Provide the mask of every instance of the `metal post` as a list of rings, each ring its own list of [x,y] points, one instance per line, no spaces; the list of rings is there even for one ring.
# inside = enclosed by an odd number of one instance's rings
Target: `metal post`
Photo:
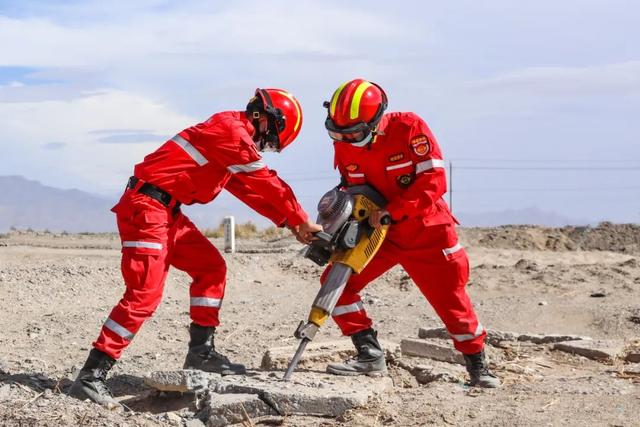
[[[223,218],[224,232],[224,236],[225,244],[224,249],[226,253],[235,253],[235,220],[233,216],[227,216]]]
[[[450,161],[449,164],[449,208],[452,213],[453,211],[453,168],[452,161]]]

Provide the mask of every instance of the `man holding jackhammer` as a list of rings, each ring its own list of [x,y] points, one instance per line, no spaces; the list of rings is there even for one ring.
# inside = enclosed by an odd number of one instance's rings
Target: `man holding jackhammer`
[[[172,266],[188,273],[193,279],[190,289],[190,343],[183,367],[223,374],[245,374],[245,368],[217,352],[214,345],[214,335],[225,290],[226,268],[224,259],[213,245],[180,210],[180,204],[209,203],[225,188],[252,208],[278,225],[288,227],[300,242],[309,243],[313,233],[323,228],[309,220],[290,187],[265,165],[259,152],[280,151],[294,141],[302,126],[302,111],[299,103],[290,93],[281,89],[257,89],[244,111],[234,111],[215,114],[204,122],[183,130],[137,164],[120,200],[112,210],[116,215],[122,246],[122,272],[126,287],[123,297],[110,313],[79,375],[68,392],[72,395],[108,406],[118,406],[105,383],[107,374],[143,324],[154,312],[160,302],[168,268]]]
[[[328,110],[325,126],[334,143],[335,162],[345,186],[368,184],[380,192],[388,201],[387,207],[371,213],[369,220],[372,227],[381,227],[381,219],[389,214],[393,222],[379,251],[361,273],[351,276],[332,314],[334,320],[345,335],[350,336],[357,350],[357,357],[344,363],[328,364],[327,372],[338,375],[373,375],[386,372],[385,356],[362,302],[359,293],[367,284],[397,264],[401,264],[444,323],[457,350],[463,353],[472,386],[495,388],[500,386],[500,380],[489,371],[483,350],[486,331],[477,318],[465,287],[469,274],[469,264],[466,252],[459,243],[455,228],[456,222],[442,197],[446,190],[445,166],[440,149],[432,133],[424,121],[414,113],[384,113],[387,106],[387,97],[383,89],[375,83],[356,78],[341,85],[325,105]],[[331,267],[323,275],[322,282]]]

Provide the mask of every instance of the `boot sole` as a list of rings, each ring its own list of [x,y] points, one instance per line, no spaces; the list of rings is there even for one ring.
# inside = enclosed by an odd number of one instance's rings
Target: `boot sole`
[[[110,401],[103,401],[101,402],[94,399],[82,388],[82,385],[78,385],[74,382],[67,392],[68,396],[75,398],[84,402],[88,400],[92,402],[100,405],[108,409],[122,408],[124,406],[115,400]]]
[[[387,375],[387,370],[365,372],[351,371],[345,371],[334,369],[330,367],[327,367],[326,372],[332,374],[342,376],[361,376],[378,377],[382,377]]]

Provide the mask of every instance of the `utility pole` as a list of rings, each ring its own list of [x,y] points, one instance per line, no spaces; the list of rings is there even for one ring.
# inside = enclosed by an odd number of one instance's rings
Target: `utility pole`
[[[453,212],[453,165],[451,160],[449,163],[449,207],[451,212]]]

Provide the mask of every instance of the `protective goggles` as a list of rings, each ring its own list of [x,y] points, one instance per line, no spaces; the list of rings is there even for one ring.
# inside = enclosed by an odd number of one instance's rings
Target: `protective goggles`
[[[337,127],[331,118],[327,117],[325,125],[329,135],[333,140],[342,142],[353,143],[359,143],[371,136],[372,128],[369,124],[363,122],[347,128],[341,128]]]

